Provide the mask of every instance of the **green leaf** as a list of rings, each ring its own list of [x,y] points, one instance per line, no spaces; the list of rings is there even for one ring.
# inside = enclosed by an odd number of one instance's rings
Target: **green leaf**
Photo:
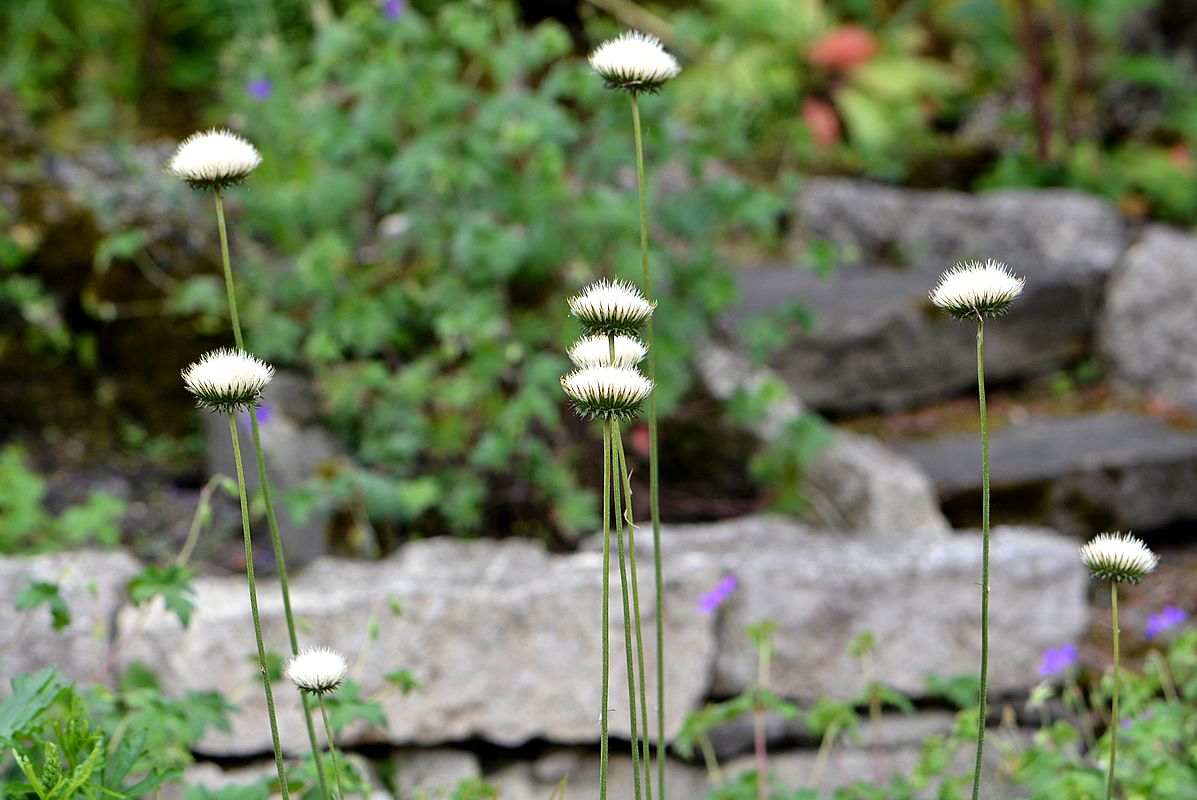
[[[423,685],[413,674],[409,669],[398,669],[385,675],[385,680],[389,683],[396,685],[404,695],[423,689]]]
[[[21,611],[29,610],[44,604],[48,606],[51,614],[53,630],[59,630],[70,625],[72,619],[70,609],[60,593],[60,588],[56,583],[30,581],[28,586],[19,592],[16,604],[16,610]]]
[[[339,733],[351,723],[360,720],[375,726],[385,727],[387,723],[380,704],[376,701],[361,697],[359,684],[348,679],[335,693],[327,695],[324,701],[327,706],[331,724],[335,732]]]
[[[70,689],[70,684],[62,680],[54,667],[48,667],[35,674],[21,674],[11,680],[12,693],[0,708],[0,743],[9,743],[29,733],[33,724]]]
[[[166,567],[149,566],[131,580],[128,586],[129,595],[134,604],[141,605],[156,596],[162,596],[168,609],[174,612],[184,628],[188,627],[195,606],[191,599],[195,594],[190,582],[195,576],[195,571],[179,564],[172,564]]]

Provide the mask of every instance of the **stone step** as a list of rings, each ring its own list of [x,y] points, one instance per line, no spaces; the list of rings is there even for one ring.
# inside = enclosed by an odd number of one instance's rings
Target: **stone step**
[[[770,361],[800,399],[817,410],[838,415],[905,408],[958,393],[976,382],[974,325],[951,321],[926,299],[941,272],[960,260],[996,258],[1027,278],[1026,288],[1009,316],[986,326],[986,368],[991,381],[1001,383],[1043,376],[1088,355],[1106,279],[1126,248],[1126,234],[1116,212],[1105,202],[1076,192],[998,192],[976,196],[952,192],[920,192],[851,181],[824,179],[808,181],[799,198],[797,214],[804,237],[833,240],[858,258],[837,268],[826,278],[793,264],[746,267],[736,273],[741,302],[724,316],[722,326],[733,339],[741,335],[740,324],[756,313],[778,312],[796,303],[812,312],[813,323]]]
[[[990,432],[991,512],[994,523],[1047,525],[1071,535],[1088,538],[1104,530],[1154,530],[1197,518],[1197,494],[1191,490],[1197,482],[1197,430],[1178,426],[1158,418],[1120,411],[1034,419]],[[946,513],[955,525],[979,525],[981,504],[981,448],[978,434],[972,433],[919,441],[889,442],[890,446],[922,466],[934,482]]]

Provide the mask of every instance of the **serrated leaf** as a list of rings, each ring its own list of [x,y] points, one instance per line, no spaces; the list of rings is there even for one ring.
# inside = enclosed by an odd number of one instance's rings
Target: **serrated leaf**
[[[58,630],[69,626],[72,618],[69,606],[61,596],[60,588],[56,583],[30,581],[28,586],[19,592],[16,604],[16,610],[21,611],[33,609],[43,604],[48,605],[52,620],[52,629]]]
[[[33,723],[44,713],[69,689],[70,685],[61,679],[55,667],[48,667],[33,675],[27,674],[19,675],[11,680],[12,693],[0,708],[0,742],[10,742],[28,733]]]

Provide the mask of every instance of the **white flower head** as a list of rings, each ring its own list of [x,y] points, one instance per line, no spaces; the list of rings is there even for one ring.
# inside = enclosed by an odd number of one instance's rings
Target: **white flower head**
[[[575,343],[568,352],[569,359],[579,368],[597,366],[634,367],[646,357],[647,349],[643,343],[636,339],[626,336],[614,336],[614,359],[611,353],[611,338],[604,336],[587,336]]]
[[[647,300],[638,288],[632,283],[620,280],[609,281],[602,279],[585,287],[582,292],[568,299],[571,313],[579,320],[586,335],[606,336],[611,335],[632,337],[637,335],[653,314],[656,304]]]
[[[261,163],[261,156],[255,147],[241,136],[224,129],[213,129],[208,131],[195,133],[186,138],[178,147],[166,166],[167,172],[197,189],[210,189],[219,190],[240,182]]]
[[[644,377],[637,369],[611,366],[589,366],[571,372],[562,377],[561,382],[563,389],[572,402],[577,413],[584,419],[624,420],[629,421],[637,417],[641,405],[654,388],[653,382]]]
[[[1007,312],[1013,302],[1023,291],[1025,278],[1016,276],[1006,264],[991,259],[983,263],[974,261],[959,264],[943,273],[935,287],[929,294],[930,302],[956,319],[1001,315]]]
[[[1138,584],[1142,578],[1156,569],[1160,558],[1141,540],[1128,534],[1114,533],[1102,533],[1080,548],[1081,559],[1090,570],[1093,577],[1115,582]]]
[[[327,647],[311,647],[303,650],[292,658],[285,669],[285,675],[297,688],[304,692],[322,694],[334,691],[343,683],[348,672],[348,663],[341,654]]]
[[[205,354],[181,372],[185,387],[196,397],[198,406],[220,413],[231,413],[257,407],[260,402],[262,393],[274,376],[274,369],[262,361],[243,351],[228,349],[219,349]]]
[[[604,42],[590,54],[589,61],[598,75],[604,79],[607,88],[637,93],[642,92],[655,93],[669,80],[677,76],[682,70],[676,58],[666,51],[657,37],[636,31],[628,31],[616,38]]]

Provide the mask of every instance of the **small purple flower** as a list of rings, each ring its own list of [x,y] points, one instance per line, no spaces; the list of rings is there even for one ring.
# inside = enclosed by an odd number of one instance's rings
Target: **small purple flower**
[[[1188,614],[1183,610],[1169,603],[1160,613],[1148,616],[1145,634],[1148,639],[1152,639],[1187,620]]]
[[[271,406],[264,402],[253,411],[260,427],[266,425],[272,417],[274,412]],[[249,418],[249,412],[242,412],[238,417],[239,425],[242,431],[248,434],[252,429]]]
[[[1133,722],[1145,721],[1151,719],[1153,715],[1152,711],[1146,710],[1133,718],[1128,717],[1122,720],[1121,725],[1122,729],[1130,729]]]
[[[406,9],[407,4],[406,0],[385,0],[383,7],[383,14],[389,20],[394,21],[399,19],[403,14]]]
[[[701,597],[698,603],[698,612],[705,614],[714,613],[735,591],[738,585],[738,580],[734,574],[729,574],[722,579],[712,590]]]
[[[253,100],[261,102],[266,100],[272,95],[274,87],[271,79],[264,77],[258,77],[247,81],[245,85],[245,89],[247,93]]]
[[[1054,676],[1063,672],[1077,661],[1077,650],[1073,644],[1065,644],[1058,648],[1047,648],[1042,655],[1042,660],[1038,670],[1039,676],[1043,678]]]

